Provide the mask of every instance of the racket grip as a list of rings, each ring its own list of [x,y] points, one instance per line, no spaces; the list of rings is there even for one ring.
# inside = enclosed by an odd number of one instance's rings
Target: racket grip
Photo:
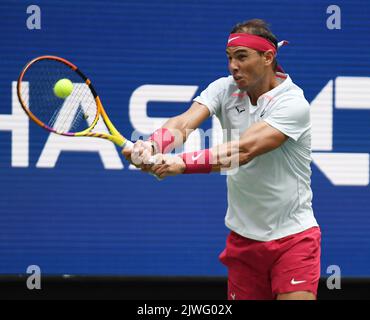
[[[123,149],[132,149],[134,144],[130,140],[126,140],[124,144],[122,146]]]

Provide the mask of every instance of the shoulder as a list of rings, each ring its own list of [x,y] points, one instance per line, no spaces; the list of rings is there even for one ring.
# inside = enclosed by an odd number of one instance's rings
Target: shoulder
[[[234,81],[232,76],[227,76],[229,77],[222,77],[212,82],[208,85],[208,89],[213,89],[222,92],[233,90],[237,89],[236,88],[236,85]]]
[[[290,82],[286,89],[276,98],[275,105],[276,110],[283,110],[289,114],[296,116],[309,116],[310,109],[310,105],[306,98],[305,98],[303,90],[295,84],[290,80]]]
[[[231,93],[235,91],[237,88],[234,80],[232,76],[228,76],[230,77],[222,77],[210,83],[207,88],[202,91],[200,95],[200,97],[204,100],[209,103],[211,101],[209,100],[215,101],[222,104],[225,98],[231,95]]]
[[[199,96],[198,96],[193,100],[207,106],[210,112],[210,115],[218,114],[219,111],[224,102],[225,97],[227,97],[231,89],[234,82],[233,78],[230,76],[228,77],[222,77],[210,83],[207,88],[202,91]]]

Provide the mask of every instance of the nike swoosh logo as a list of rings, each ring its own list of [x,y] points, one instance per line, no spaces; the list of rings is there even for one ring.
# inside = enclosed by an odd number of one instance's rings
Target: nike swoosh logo
[[[237,106],[235,107],[239,114],[243,112],[244,110],[245,112],[245,108],[241,106]]]
[[[228,40],[228,44],[229,43],[234,40],[240,38],[240,36],[236,36],[238,37],[234,37]]]
[[[203,153],[199,153],[199,154],[195,156],[195,155],[192,156],[192,160],[195,161],[198,159],[199,159],[202,154]]]
[[[306,280],[299,281],[295,281],[294,277],[291,281],[291,284],[294,285],[300,284],[306,282]]]

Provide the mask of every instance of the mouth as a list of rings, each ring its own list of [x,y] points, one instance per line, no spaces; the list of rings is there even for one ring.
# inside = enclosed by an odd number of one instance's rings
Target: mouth
[[[240,82],[243,78],[240,76],[233,75],[233,77],[236,82]]]
[[[235,82],[238,86],[240,86],[244,85],[244,78],[240,76],[233,76],[233,78]]]

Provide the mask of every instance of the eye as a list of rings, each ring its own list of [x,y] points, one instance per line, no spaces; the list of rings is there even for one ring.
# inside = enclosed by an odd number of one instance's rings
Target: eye
[[[238,60],[242,60],[241,61],[246,59],[247,57],[248,59],[248,55],[243,55],[245,54],[241,55],[238,55],[237,58]]]

